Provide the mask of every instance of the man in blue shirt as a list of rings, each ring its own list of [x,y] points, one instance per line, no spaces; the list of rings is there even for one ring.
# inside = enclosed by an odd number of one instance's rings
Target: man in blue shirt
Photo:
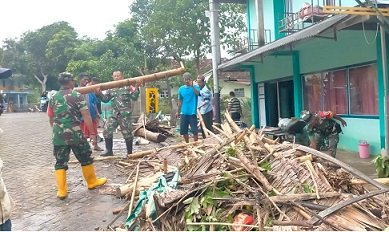
[[[205,126],[208,130],[212,132],[213,117],[212,98],[212,93],[207,86],[205,82],[205,77],[201,75],[199,75],[197,79],[197,83],[200,89],[200,92],[198,98],[198,102],[197,107],[198,107],[202,117]],[[202,128],[202,135],[205,139],[205,135],[204,128]]]
[[[177,117],[181,117],[180,124],[180,133],[184,138],[187,143],[189,142],[189,133],[188,135],[189,125],[193,134],[194,141],[198,141],[197,117],[197,98],[200,90],[198,86],[194,87],[192,77],[190,73],[187,72],[183,74],[183,79],[184,85],[179,88],[178,93],[178,106]]]

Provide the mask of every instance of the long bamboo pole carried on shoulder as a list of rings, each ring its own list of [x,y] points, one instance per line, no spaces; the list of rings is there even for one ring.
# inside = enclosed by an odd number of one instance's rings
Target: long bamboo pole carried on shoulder
[[[134,85],[139,82],[143,83],[150,82],[166,78],[183,74],[186,71],[184,66],[182,62],[181,63],[181,67],[179,68],[174,69],[160,72],[152,74],[131,78],[127,78],[122,80],[112,81],[104,83],[101,83],[89,86],[75,88],[76,91],[82,94],[86,94],[92,92],[93,92],[97,89],[100,88],[100,90],[105,90],[114,88],[118,88],[126,86]]]

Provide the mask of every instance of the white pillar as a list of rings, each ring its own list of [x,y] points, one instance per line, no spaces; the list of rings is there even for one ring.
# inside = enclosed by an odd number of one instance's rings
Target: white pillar
[[[221,62],[220,47],[220,36],[219,19],[218,15],[219,3],[215,0],[209,0],[210,26],[211,43],[212,55],[212,65],[214,90],[215,112],[214,113],[216,117],[216,122],[221,123],[220,114],[220,98],[219,87],[218,70],[218,66]]]

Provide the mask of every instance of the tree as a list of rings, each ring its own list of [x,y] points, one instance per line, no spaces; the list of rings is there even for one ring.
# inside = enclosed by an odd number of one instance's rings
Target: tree
[[[205,15],[205,11],[208,10],[208,0],[202,0],[136,0],[131,7],[133,19],[137,26],[143,46],[151,48],[161,57],[168,58],[172,58],[177,61],[181,61],[185,58],[190,58],[195,61],[197,74],[198,73],[200,61],[210,52],[209,20]],[[226,43],[226,47],[230,47],[236,44],[245,29],[243,8],[236,4],[222,4],[220,9],[221,33],[222,41]]]
[[[20,42],[14,39],[7,39],[3,40],[4,44],[2,49],[3,53],[0,65],[9,68],[13,69],[13,74],[11,78],[16,81],[22,83],[26,85],[30,85],[35,86],[37,82],[27,76],[28,71],[28,62],[27,62],[24,48]]]
[[[47,82],[54,88],[56,87],[56,78],[59,72],[65,71],[74,49],[77,45],[78,41],[77,38],[77,34],[74,29],[66,22],[59,22],[46,26],[45,26],[35,31],[25,33],[22,37],[20,43],[24,50],[24,53],[19,62],[27,63],[27,70],[21,70],[26,75],[32,75],[41,85],[42,91],[45,91]]]
[[[142,69],[144,62],[144,58],[137,37],[137,32],[135,29],[131,20],[126,20],[116,25],[114,32],[108,32],[106,37],[103,41],[99,41],[87,39],[83,40],[78,47],[75,48],[72,60],[69,63],[67,70],[74,73],[87,72],[92,75],[97,76],[102,81],[112,81],[112,72],[115,70],[121,70],[125,76],[137,76],[142,74]]]

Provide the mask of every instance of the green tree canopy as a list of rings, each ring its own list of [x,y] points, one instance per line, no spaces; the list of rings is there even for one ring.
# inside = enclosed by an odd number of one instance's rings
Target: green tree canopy
[[[172,58],[178,62],[186,58],[194,59],[197,71],[199,70],[200,60],[204,58],[210,51],[209,18],[206,17],[205,13],[208,9],[208,0],[136,0],[131,7],[133,18],[139,32],[140,38],[144,48],[149,48],[160,57],[168,58]],[[245,28],[244,19],[244,10],[239,4],[222,4],[220,8],[221,34],[221,38],[227,48],[236,45]]]
[[[16,70],[16,76],[26,78],[26,82],[31,82],[31,78],[37,80],[41,85],[42,91],[46,91],[47,84],[49,88],[57,88],[56,78],[59,72],[65,71],[67,64],[70,59],[73,50],[77,45],[77,34],[74,29],[66,22],[57,22],[34,31],[27,32],[22,35],[20,41],[11,40],[5,41],[5,48],[7,53],[6,62],[9,66]]]

